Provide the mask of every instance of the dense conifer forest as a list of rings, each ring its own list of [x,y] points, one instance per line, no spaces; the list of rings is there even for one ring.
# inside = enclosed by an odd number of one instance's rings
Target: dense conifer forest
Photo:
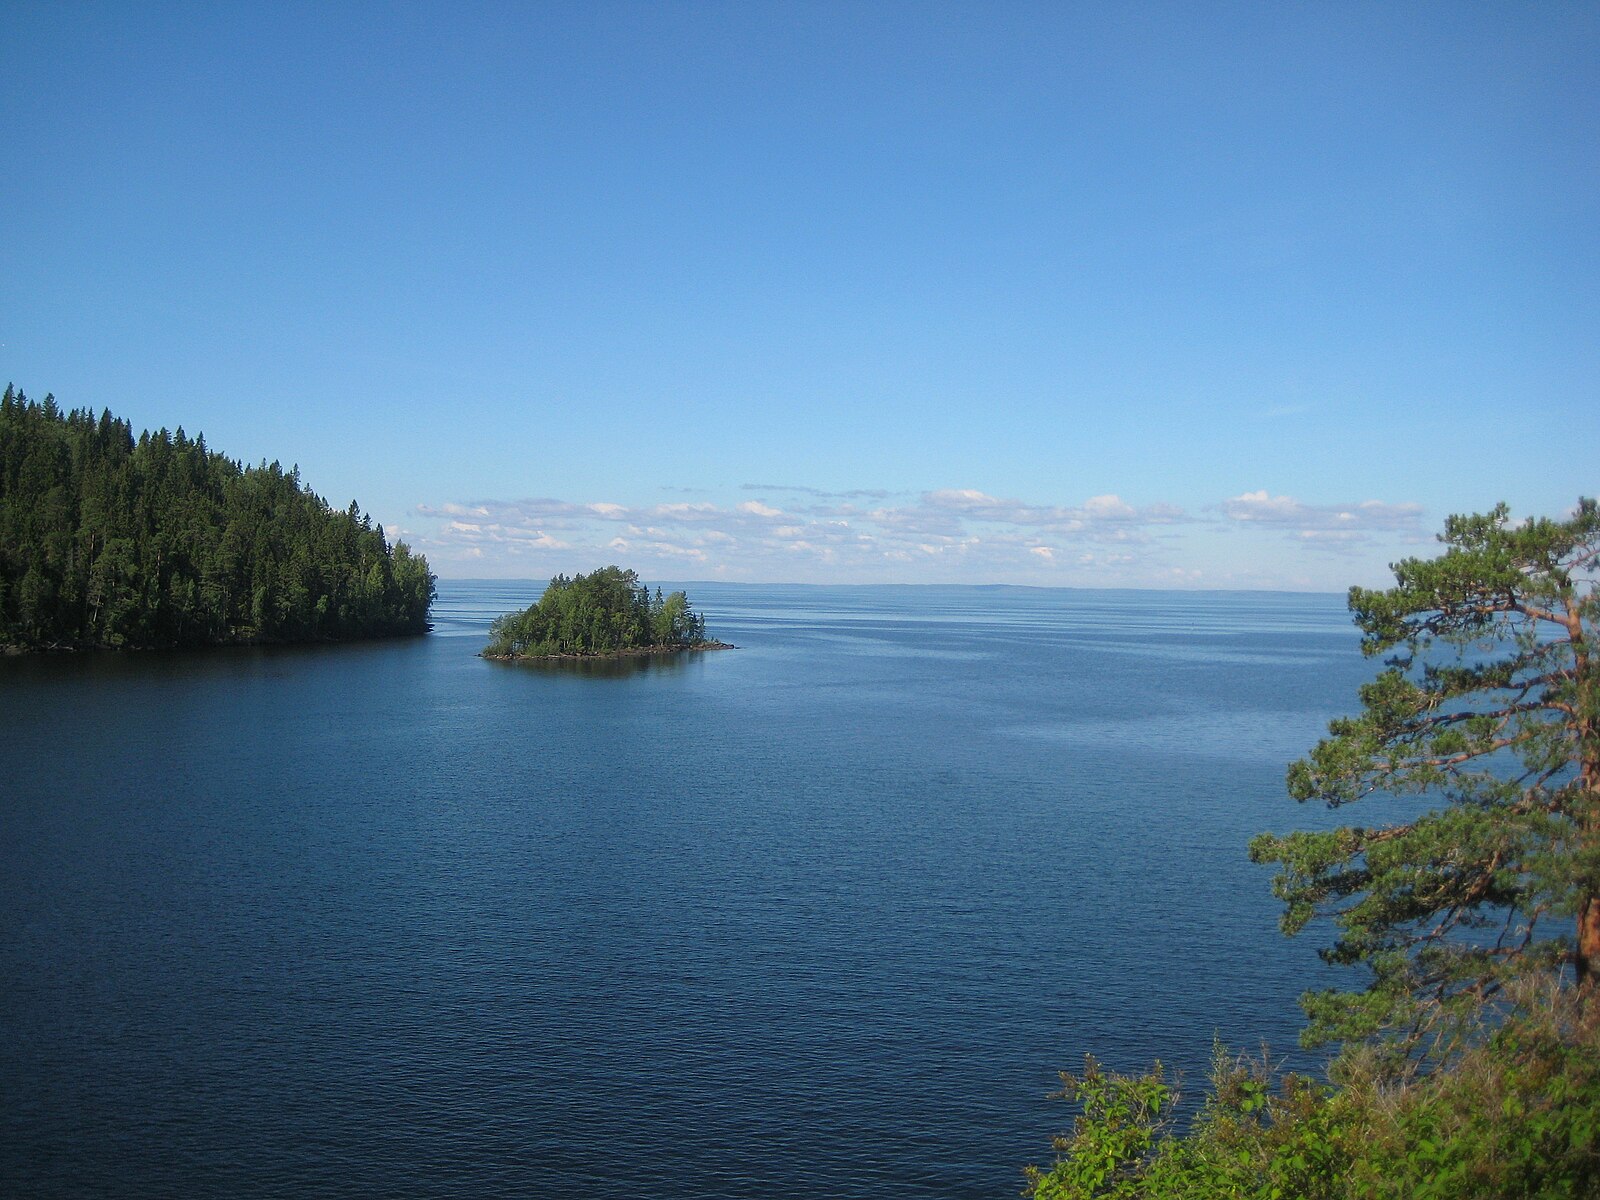
[[[249,467],[208,449],[203,438],[163,430],[135,435],[128,421],[82,409],[62,412],[51,396],[34,403],[8,385],[0,402],[0,644],[18,648],[163,647],[204,644],[354,639],[424,632],[435,587],[426,560],[387,538],[354,504],[336,511],[276,462]]]
[[[486,657],[545,657],[567,655],[600,655],[644,651],[720,647],[722,643],[707,640],[704,618],[694,612],[681,590],[664,597],[658,587],[653,594],[633,571],[609,565],[588,575],[554,577],[540,600],[524,611],[505,614],[491,625],[491,640],[483,652]]]

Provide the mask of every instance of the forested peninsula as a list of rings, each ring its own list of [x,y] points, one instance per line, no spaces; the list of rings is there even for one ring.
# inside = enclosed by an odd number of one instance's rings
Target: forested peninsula
[[[435,588],[426,560],[395,544],[353,502],[347,510],[334,509],[277,462],[249,467],[207,448],[203,435],[190,439],[183,430],[133,433],[130,423],[106,412],[62,411],[51,396],[35,403],[8,385],[0,402],[0,646],[13,650],[174,647],[191,645],[349,640],[424,632]]]
[[[497,659],[613,656],[733,647],[707,637],[704,617],[694,612],[682,590],[663,597],[659,587],[652,593],[633,571],[609,565],[590,574],[554,577],[540,599],[526,610],[506,614],[493,621],[490,641],[481,655]]]

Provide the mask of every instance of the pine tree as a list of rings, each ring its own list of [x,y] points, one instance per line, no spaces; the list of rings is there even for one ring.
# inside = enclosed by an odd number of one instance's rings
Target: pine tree
[[[1600,666],[1595,657],[1600,508],[1583,499],[1570,519],[1511,522],[1505,504],[1486,515],[1449,517],[1439,558],[1396,563],[1396,586],[1386,590],[1351,589],[1349,601],[1369,656],[1388,654],[1384,671],[1361,689],[1361,714],[1331,722],[1328,737],[1288,772],[1290,794],[1338,807],[1377,797],[1427,797],[1441,804],[1410,821],[1256,838],[1252,858],[1281,865],[1274,888],[1286,905],[1282,928],[1293,935],[1317,917],[1332,917],[1339,934],[1322,956],[1331,963],[1366,967],[1366,990],[1312,992],[1302,999],[1310,1019],[1307,1042],[1371,1040],[1389,1051],[1393,1066],[1451,1055],[1505,1017],[1521,980],[1539,976],[1591,1008],[1600,988]]]

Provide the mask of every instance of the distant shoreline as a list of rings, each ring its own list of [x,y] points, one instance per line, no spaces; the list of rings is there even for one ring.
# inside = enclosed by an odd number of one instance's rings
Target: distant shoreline
[[[500,662],[569,660],[578,661],[590,661],[681,653],[685,652],[736,649],[735,645],[718,641],[710,641],[686,645],[660,645],[624,648],[602,652],[567,652],[544,654],[491,654],[481,651],[477,657]]]

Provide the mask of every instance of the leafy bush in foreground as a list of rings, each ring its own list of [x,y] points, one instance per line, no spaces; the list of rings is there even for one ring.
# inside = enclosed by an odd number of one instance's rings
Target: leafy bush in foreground
[[[1219,1047],[1202,1107],[1185,1133],[1175,1129],[1176,1091],[1158,1066],[1143,1077],[1106,1073],[1091,1057],[1081,1077],[1063,1074],[1064,1096],[1080,1108],[1071,1133],[1054,1141],[1061,1158],[1049,1169],[1029,1168],[1027,1194],[1038,1200],[1087,1200],[1092,1197],[1162,1200],[1500,1200],[1515,1197],[1582,1200],[1600,1195],[1600,1041],[1592,1014],[1583,1014],[1569,992],[1524,999],[1523,1015],[1501,1027],[1484,1044],[1464,1051],[1449,1069],[1394,1084],[1358,1052],[1343,1057],[1333,1085],[1273,1072],[1265,1058],[1233,1057]]]

